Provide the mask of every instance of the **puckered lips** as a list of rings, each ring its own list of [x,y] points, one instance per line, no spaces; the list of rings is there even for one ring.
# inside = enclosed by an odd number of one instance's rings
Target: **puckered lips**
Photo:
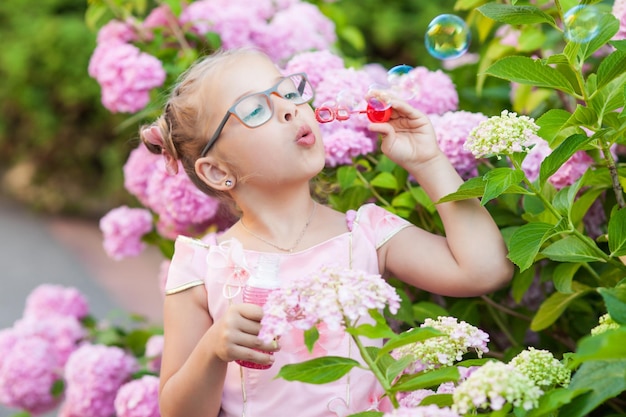
[[[307,125],[304,125],[299,128],[295,140],[298,145],[305,146],[309,147],[315,144],[316,139],[311,128]]]

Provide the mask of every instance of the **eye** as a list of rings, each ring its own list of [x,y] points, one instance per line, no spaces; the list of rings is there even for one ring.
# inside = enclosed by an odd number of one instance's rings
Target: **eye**
[[[247,111],[245,115],[241,118],[243,122],[251,126],[254,126],[259,124],[266,119],[267,110],[266,106],[259,104],[253,109]]]
[[[237,116],[243,123],[250,127],[255,127],[261,125],[271,117],[271,110],[268,105],[266,97],[262,95],[252,95],[241,101],[237,106],[235,110]]]

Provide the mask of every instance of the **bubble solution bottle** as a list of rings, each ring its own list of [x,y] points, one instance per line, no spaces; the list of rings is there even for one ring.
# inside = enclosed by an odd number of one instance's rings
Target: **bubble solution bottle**
[[[269,295],[272,291],[280,287],[280,281],[278,278],[279,264],[279,260],[278,256],[261,255],[258,262],[256,272],[250,276],[243,290],[243,302],[263,306],[266,302]],[[236,362],[241,366],[253,369],[257,369],[261,370],[270,368],[272,364],[264,365],[249,361],[237,360]]]

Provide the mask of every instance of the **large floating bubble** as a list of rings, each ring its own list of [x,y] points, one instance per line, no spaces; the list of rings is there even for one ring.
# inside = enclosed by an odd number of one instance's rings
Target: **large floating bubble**
[[[442,14],[433,19],[428,26],[425,37],[425,43],[427,50],[433,57],[443,60],[457,58],[463,55],[468,49],[470,44],[471,36],[469,29],[464,20],[455,15],[447,14]]]
[[[578,43],[586,43],[592,40],[597,35],[599,30],[600,12],[597,7],[590,5],[580,5],[572,8],[565,13],[563,22],[564,24],[564,34],[567,40]]]

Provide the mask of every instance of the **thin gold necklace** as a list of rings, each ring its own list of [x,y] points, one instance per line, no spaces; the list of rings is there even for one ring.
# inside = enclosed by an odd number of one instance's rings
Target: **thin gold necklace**
[[[251,231],[244,223],[243,216],[240,220],[242,227],[251,235],[261,241],[281,251],[291,253],[298,245],[304,236],[309,225],[313,217],[316,210],[317,204],[313,201],[313,208],[304,226],[296,240],[292,246],[288,248],[281,247],[267,240]]]

